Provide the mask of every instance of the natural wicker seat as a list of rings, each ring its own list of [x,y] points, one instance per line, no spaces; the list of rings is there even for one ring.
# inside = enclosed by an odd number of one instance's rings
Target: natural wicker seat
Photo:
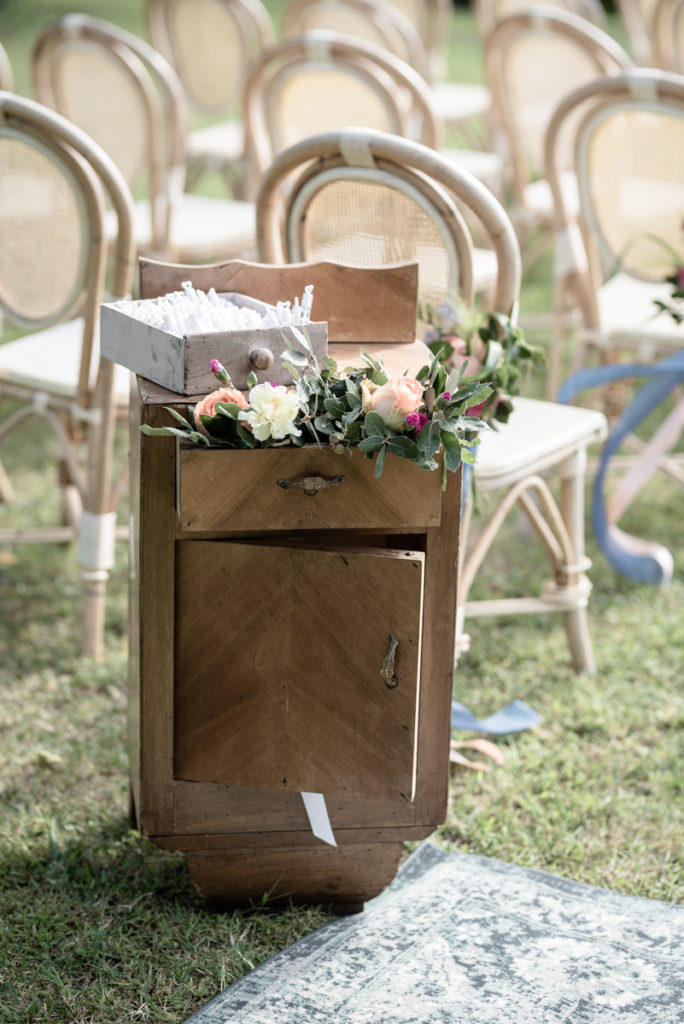
[[[257,199],[257,224],[260,259],[273,263],[332,260],[366,266],[414,258],[419,264],[419,300],[436,304],[459,295],[467,305],[473,301],[472,241],[462,210],[476,221],[497,255],[497,272],[491,308],[515,317],[520,280],[520,255],[513,228],[501,205],[481,183],[424,146],[377,131],[352,129],[316,135],[280,153],[266,174]],[[586,611],[589,588],[583,542],[583,496],[586,448],[606,430],[602,413],[522,399],[500,434],[485,435],[481,442],[482,462],[474,468],[479,491],[505,492],[473,551],[463,563],[459,618],[461,648],[468,643],[462,628],[464,615],[550,611],[564,614],[573,663],[578,669],[592,670],[594,665],[588,633]],[[469,585],[510,507],[516,502],[524,509],[545,544],[553,569],[553,581],[540,597],[513,598],[485,606],[467,601]],[[540,473],[558,471],[562,480],[562,504],[559,512]],[[529,496],[529,490],[541,496],[541,512]],[[352,361],[352,355],[334,352],[334,357]]]
[[[56,442],[56,456],[65,526],[1,530],[1,542],[79,540],[79,559],[85,587],[83,651],[98,657],[102,649],[106,580],[113,561],[117,491],[111,481],[114,422],[117,409],[126,409],[130,375],[99,358],[97,330],[100,304],[104,297],[107,248],[104,230],[105,200],[112,205],[117,221],[109,286],[114,296],[124,297],[129,291],[133,268],[132,201],[122,176],[100,147],[62,117],[28,99],[0,92],[0,310],[10,321],[31,332],[0,346],[0,396],[19,405],[0,425],[0,439],[33,416],[48,425]],[[14,490],[0,465],[0,499],[11,500]]]
[[[243,198],[247,165],[241,110],[242,92],[247,65],[276,37],[270,14],[259,0],[148,0],[146,8],[150,37],[156,49],[168,59],[180,78],[191,110],[199,118],[211,118],[214,123],[193,128],[187,138],[189,177],[193,183],[204,170],[219,170],[236,197]]]
[[[167,60],[146,43],[108,23],[82,15],[67,15],[41,33],[35,44],[33,62],[36,91],[40,100],[70,119],[102,145],[122,171],[134,195],[141,196],[135,204],[134,231],[139,252],[189,262],[208,260],[216,256],[249,254],[254,240],[254,209],[250,203],[191,194],[184,191],[185,177],[186,102],[180,82]]]
[[[379,47],[333,33],[317,31],[282,41],[264,52],[250,72],[245,92],[245,118],[250,150],[254,155],[255,165],[251,180],[259,182],[277,153],[300,139],[320,131],[351,126],[362,126],[414,138],[435,149],[440,143],[440,127],[432,110],[430,88],[407,64]],[[448,149],[444,151],[449,160],[479,176],[494,191],[501,185],[501,159],[494,153]],[[493,280],[495,264],[491,250],[479,249],[476,257],[477,290],[487,289]]]
[[[544,165],[544,133],[556,104],[569,92],[601,74],[617,73],[631,64],[630,58],[608,34],[573,14],[545,6],[531,6],[523,13],[512,14],[499,20],[484,40],[487,77],[497,118],[503,130],[511,156],[513,204],[510,211],[520,239],[526,264],[531,263],[550,242],[550,228],[553,222],[553,206]],[[568,208],[576,199],[575,181],[567,175],[563,184]]]

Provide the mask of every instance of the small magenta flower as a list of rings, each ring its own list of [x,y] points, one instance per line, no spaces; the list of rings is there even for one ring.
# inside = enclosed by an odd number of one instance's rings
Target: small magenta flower
[[[677,286],[684,289],[684,264],[678,268],[676,278]]]
[[[418,412],[407,414],[405,421],[408,427],[413,429],[416,433],[419,432],[428,420],[428,418],[425,414]]]
[[[220,383],[226,386],[232,386],[232,381],[229,375],[219,360],[212,359],[209,364],[210,371],[216,376]]]
[[[440,395],[440,399],[444,402],[448,402],[451,398],[452,396],[450,392],[445,391],[445,392]]]

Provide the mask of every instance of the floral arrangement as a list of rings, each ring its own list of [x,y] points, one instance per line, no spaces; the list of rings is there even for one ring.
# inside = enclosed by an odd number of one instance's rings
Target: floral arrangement
[[[222,363],[213,359],[209,366],[221,386],[183,413],[167,407],[179,425],[159,428],[140,427],[147,434],[177,435],[193,445],[239,449],[312,445],[331,446],[338,454],[355,447],[375,462],[375,477],[381,476],[388,454],[409,460],[424,470],[441,469],[444,488],[447,471],[456,471],[462,462],[474,463],[478,434],[496,420],[506,422],[512,406],[503,391],[514,392],[520,376],[519,361],[536,359],[538,351],[527,345],[520,330],[507,319],[492,313],[469,331],[459,322],[459,335],[443,306],[439,326],[436,313],[430,309],[431,329],[436,333],[432,360],[414,376],[390,377],[381,363],[362,349],[363,366],[340,369],[330,356],[318,363],[305,329],[291,328],[299,349],[287,339],[281,359],[292,378],[292,386],[261,383],[250,373],[247,394],[236,389]],[[450,318],[455,307],[447,307]]]
[[[236,389],[223,365],[215,359],[209,365],[221,386],[188,409],[186,416],[167,406],[179,425],[157,428],[142,425],[143,433],[179,436],[193,445],[239,449],[311,445],[330,446],[339,453],[357,447],[369,458],[375,458],[375,476],[380,477],[388,454],[406,459],[426,470],[442,469],[442,486],[446,486],[446,471],[455,471],[462,462],[474,462],[475,432],[487,428],[487,423],[476,414],[493,391],[487,382],[464,380],[464,367],[447,370],[437,354],[414,378],[408,376],[390,377],[381,363],[362,350],[363,366],[340,369],[334,359],[327,357],[320,366],[304,330],[292,329],[300,349],[288,346],[280,358],[294,380],[291,386],[258,383],[253,373],[248,380],[249,390],[246,394]]]
[[[472,312],[460,303],[445,302],[436,309],[429,305],[419,311],[419,316],[428,324],[424,337],[426,344],[446,367],[462,370],[464,380],[488,383],[491,392],[478,407],[472,408],[470,412],[494,427],[499,423],[506,423],[512,411],[511,396],[519,393],[521,380],[526,368],[532,365],[542,366],[545,361],[544,350],[528,343],[521,328],[506,316],[493,312],[488,313]]]

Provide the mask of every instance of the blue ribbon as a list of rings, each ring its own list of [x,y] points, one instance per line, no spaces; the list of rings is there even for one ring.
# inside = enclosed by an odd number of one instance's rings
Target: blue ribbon
[[[609,563],[620,573],[638,582],[650,584],[661,584],[669,581],[672,573],[672,554],[665,548],[653,543],[653,554],[635,551],[629,543],[633,538],[608,521],[604,496],[604,487],[610,460],[620,447],[624,439],[636,429],[674,390],[684,378],[684,349],[654,364],[648,365],[634,363],[610,365],[580,369],[563,382],[557,394],[558,401],[565,403],[571,401],[579,392],[628,378],[648,378],[631,400],[613,426],[603,448],[593,487],[591,517],[593,530],[598,544]]]

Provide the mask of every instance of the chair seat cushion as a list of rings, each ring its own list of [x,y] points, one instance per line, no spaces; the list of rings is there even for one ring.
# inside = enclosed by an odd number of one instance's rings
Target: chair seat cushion
[[[455,82],[439,82],[432,86],[433,105],[438,118],[449,123],[456,123],[473,117],[486,115],[489,111],[491,106],[491,99],[489,91],[485,86],[476,84]]]
[[[503,183],[503,160],[500,154],[486,151],[458,149],[454,148],[444,148],[439,151],[443,156],[457,167],[460,167],[469,172],[484,184],[496,195],[501,196]]]
[[[79,317],[30,334],[0,346],[0,381],[45,392],[62,397],[75,398],[77,391],[83,324],[83,318]],[[125,368],[117,365],[115,372],[115,399],[118,405],[127,405],[129,396],[130,372]],[[96,368],[97,358],[93,362]]]
[[[187,144],[188,155],[190,159],[206,159],[217,158],[222,161],[240,160],[244,153],[244,131],[242,123],[236,120],[227,120],[191,131],[188,137]]]
[[[551,189],[547,180],[539,179],[525,186],[523,195],[525,208],[530,210],[539,218],[551,220],[553,212],[553,199]],[[573,172],[567,171],[560,176],[560,185],[563,195],[566,212],[569,218],[575,218],[579,211],[579,195],[576,177]]]
[[[175,205],[171,225],[171,235],[169,246],[174,259],[191,262],[209,259],[219,255],[228,257],[256,245],[256,213],[254,203],[198,195],[184,192]],[[134,204],[134,236],[138,250],[143,253],[151,253],[151,224],[149,203],[146,199]],[[113,211],[108,211],[106,224],[108,237],[112,237],[116,229],[116,221]]]
[[[603,413],[596,410],[526,398],[516,397],[513,401],[513,411],[507,424],[500,425],[500,429],[483,431],[476,451],[477,459],[474,469],[477,485],[485,488],[507,486],[528,475],[558,463],[575,452],[607,436],[607,422]]]
[[[600,317],[603,328],[612,336],[640,342],[642,348],[652,342],[656,347],[677,349],[684,346],[684,325],[677,325],[669,315],[658,312],[653,300],[667,301],[671,294],[671,286],[639,280],[625,274],[617,274],[601,287],[598,294]],[[644,358],[652,358],[653,352],[645,352]]]

